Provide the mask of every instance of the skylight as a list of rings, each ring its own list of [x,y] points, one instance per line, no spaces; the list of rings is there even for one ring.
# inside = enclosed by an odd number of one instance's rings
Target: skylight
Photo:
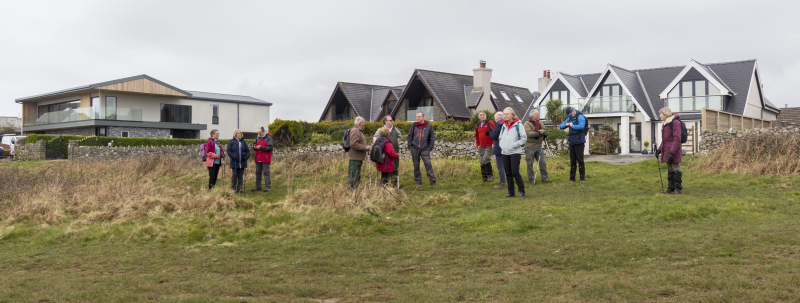
[[[493,91],[490,91],[491,97],[496,100],[498,99]]]
[[[514,95],[518,102],[523,102],[523,101],[519,95],[517,94]]]
[[[506,101],[510,101],[510,99],[506,93],[505,91],[500,91],[501,95],[503,96]]]

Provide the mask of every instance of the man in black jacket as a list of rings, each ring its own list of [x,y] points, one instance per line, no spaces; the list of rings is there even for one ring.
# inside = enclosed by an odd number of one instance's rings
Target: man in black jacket
[[[411,153],[414,167],[414,175],[416,184],[421,186],[422,178],[420,168],[420,157],[425,165],[427,175],[431,185],[436,186],[436,180],[430,160],[430,152],[434,149],[435,135],[433,127],[425,118],[423,112],[416,112],[416,123],[410,127],[408,138],[408,147]]]

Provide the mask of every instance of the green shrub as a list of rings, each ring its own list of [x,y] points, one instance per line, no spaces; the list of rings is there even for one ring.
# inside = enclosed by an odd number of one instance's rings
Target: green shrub
[[[558,125],[565,120],[566,115],[563,108],[562,110],[563,102],[559,99],[555,99],[548,101],[545,105],[547,111],[546,115],[546,119],[551,121],[554,125]]]
[[[546,132],[547,136],[547,139],[546,139],[551,146],[557,146],[557,142],[567,138],[567,133],[563,130],[555,126],[551,126],[553,127],[545,127]]]
[[[464,130],[475,130],[475,129],[477,125],[480,121],[478,117],[478,113],[484,112],[486,115],[487,121],[494,121],[494,117],[495,111],[485,110],[481,111],[479,111],[475,112],[469,122],[469,128]]]
[[[324,145],[339,142],[339,140],[334,140],[327,134],[315,133],[311,133],[306,135],[310,138],[306,140],[305,145],[311,146],[316,145]]]
[[[297,121],[276,119],[273,123],[269,125],[269,129],[273,138],[275,145],[282,146],[294,146],[302,143],[304,136],[304,130],[302,123]]]
[[[113,140],[115,146],[127,147],[138,146],[161,146],[184,145],[198,145],[206,142],[208,139],[184,139],[162,138],[146,138],[124,137],[101,137],[93,136],[91,137],[85,137],[79,141],[79,146],[106,146]],[[224,141],[227,143],[228,139]]]

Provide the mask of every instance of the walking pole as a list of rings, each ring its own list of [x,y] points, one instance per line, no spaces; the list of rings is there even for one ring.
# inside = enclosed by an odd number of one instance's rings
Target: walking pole
[[[657,158],[659,157],[656,157],[657,163],[659,169],[659,173],[661,184],[662,193],[664,191],[663,182],[663,177],[662,172],[660,166],[660,159]],[[655,155],[656,147],[654,143],[653,150],[653,152]]]

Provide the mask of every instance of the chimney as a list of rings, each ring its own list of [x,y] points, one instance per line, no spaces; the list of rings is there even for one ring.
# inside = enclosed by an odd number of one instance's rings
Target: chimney
[[[486,61],[482,60],[480,62],[479,68],[473,69],[473,90],[481,87],[484,93],[481,99],[478,103],[478,109],[482,109],[487,108],[491,105],[490,99],[491,83],[492,69],[486,67]]]
[[[543,70],[543,77],[538,79],[538,92],[543,95],[545,89],[549,83],[551,79],[550,78],[550,71],[548,70]]]

